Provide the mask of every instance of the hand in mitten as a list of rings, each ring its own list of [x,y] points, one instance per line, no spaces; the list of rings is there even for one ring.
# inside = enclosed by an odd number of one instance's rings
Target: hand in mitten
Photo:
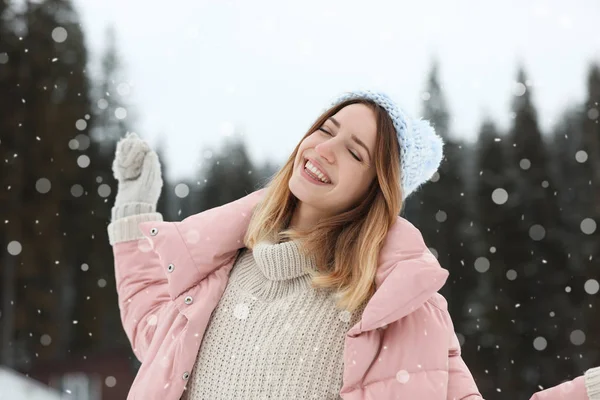
[[[561,400],[565,399],[574,400],[600,400],[600,367],[596,367],[587,370],[583,375],[579,376],[574,379],[535,393],[529,400]]]
[[[122,210],[126,204],[138,204],[143,203],[154,210],[159,199],[163,184],[161,173],[161,166],[157,154],[149,147],[147,143],[134,133],[129,133],[118,142],[112,167],[113,173],[115,178],[118,182],[118,190],[115,201],[115,209]],[[113,213],[113,220],[116,214]]]

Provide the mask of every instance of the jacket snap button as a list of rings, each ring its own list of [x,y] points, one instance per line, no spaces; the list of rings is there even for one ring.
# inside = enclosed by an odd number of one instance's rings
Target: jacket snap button
[[[150,233],[152,236],[156,236],[158,232],[158,229],[156,228],[151,228]]]
[[[191,304],[193,300],[191,296],[187,296],[184,300],[185,303],[189,305],[190,304]]]
[[[174,270],[174,266],[173,264],[169,264],[168,267],[168,272],[172,272]]]
[[[184,380],[188,380],[189,376],[189,372],[185,371],[187,372],[184,372],[182,377]]]

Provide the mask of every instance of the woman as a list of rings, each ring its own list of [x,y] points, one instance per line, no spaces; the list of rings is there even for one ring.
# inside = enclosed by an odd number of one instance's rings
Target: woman
[[[189,217],[180,222],[164,222],[155,208],[162,186],[159,159],[138,136],[129,135],[118,145],[113,169],[120,184],[108,233],[114,253],[118,295],[122,321],[135,353],[142,364],[131,389],[128,399],[381,399],[483,399],[463,359],[444,297],[437,293],[449,276],[429,251],[417,229],[398,215],[405,198],[433,175],[442,159],[442,141],[426,121],[409,119],[383,92],[359,91],[343,94],[318,118],[269,185],[238,200]]]

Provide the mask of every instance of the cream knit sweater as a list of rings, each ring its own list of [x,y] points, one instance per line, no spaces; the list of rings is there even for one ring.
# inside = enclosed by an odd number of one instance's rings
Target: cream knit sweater
[[[302,255],[295,241],[276,244],[260,243],[252,251],[245,249],[235,262],[224,294],[212,315],[184,396],[183,400],[268,399],[339,399],[343,373],[343,356],[345,333],[359,320],[360,312],[349,313],[335,307],[331,292],[311,288],[306,268],[315,268],[314,261]]]

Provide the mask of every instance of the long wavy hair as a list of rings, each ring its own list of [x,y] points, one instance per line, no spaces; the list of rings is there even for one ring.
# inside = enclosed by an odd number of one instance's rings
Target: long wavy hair
[[[263,199],[254,208],[244,240],[245,247],[252,249],[257,242],[265,241],[276,243],[287,240],[297,240],[302,252],[316,261],[317,271],[310,271],[312,288],[331,289],[334,293],[337,307],[353,312],[374,295],[379,254],[389,230],[403,207],[400,180],[399,144],[391,118],[382,107],[368,99],[351,99],[340,103],[326,110],[313,124],[302,140],[317,130],[330,117],[347,105],[358,103],[366,105],[375,112],[377,131],[373,160],[376,170],[376,175],[366,195],[359,204],[348,210],[321,220],[309,229],[288,228],[298,200],[289,189],[288,183],[293,173],[295,159],[300,143],[296,147],[285,164],[270,180],[266,185]]]

